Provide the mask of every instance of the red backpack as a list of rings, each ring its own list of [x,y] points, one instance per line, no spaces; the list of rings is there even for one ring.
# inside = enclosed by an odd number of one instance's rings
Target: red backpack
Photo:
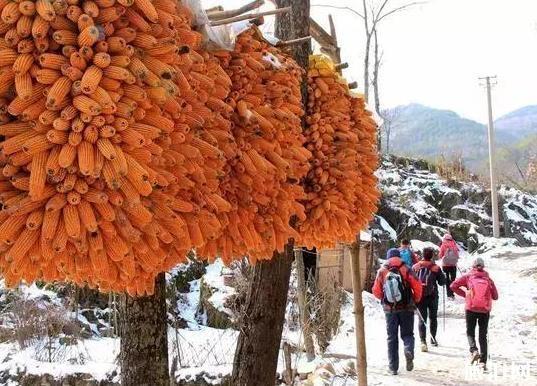
[[[467,302],[470,310],[475,312],[488,313],[490,312],[492,307],[492,303],[491,282],[489,278],[485,276],[473,276],[468,279],[468,288],[469,290],[467,296],[468,297]]]

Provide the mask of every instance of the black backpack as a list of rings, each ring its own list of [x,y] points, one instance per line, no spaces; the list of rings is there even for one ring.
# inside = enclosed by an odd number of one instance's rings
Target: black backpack
[[[416,275],[418,279],[422,284],[422,297],[423,297],[435,294],[436,290],[436,278],[434,274],[431,269],[432,266],[429,267],[425,266],[421,266]]]
[[[402,263],[399,267],[389,267],[385,278],[383,288],[384,296],[383,303],[388,305],[392,308],[403,308],[411,303],[412,295],[410,286],[407,280],[402,274],[400,269],[403,265]]]

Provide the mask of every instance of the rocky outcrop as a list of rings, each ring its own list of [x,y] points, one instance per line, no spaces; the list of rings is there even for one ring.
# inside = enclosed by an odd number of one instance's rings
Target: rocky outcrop
[[[210,327],[221,329],[225,329],[233,327],[232,317],[230,312],[225,307],[217,305],[211,300],[216,290],[202,278],[201,280],[200,293],[200,308],[199,312],[204,314],[206,319],[206,325]]]
[[[89,374],[81,373],[70,374],[65,376],[57,377],[47,374],[28,374],[25,372],[19,372],[15,374],[9,371],[0,372],[0,385],[7,385],[32,386],[120,386],[119,381],[115,381],[118,375],[115,373],[110,375],[108,379],[104,380],[95,380]],[[193,376],[188,376],[184,379],[177,379],[170,382],[170,386],[208,386],[217,384],[220,386],[231,386],[229,376],[224,376],[221,374],[215,375],[203,371]]]
[[[9,371],[0,372],[0,384],[5,385],[36,386],[120,386],[120,383],[113,381],[113,376],[106,380],[94,380],[89,374],[79,373],[71,374],[61,377],[57,377],[47,374],[40,375],[28,374],[25,372],[18,372],[15,374]]]
[[[442,235],[448,231],[452,233],[455,239],[471,250],[476,250],[478,241],[477,233],[483,236],[492,236],[490,192],[475,181],[467,181],[445,180],[435,173],[435,167],[425,161],[398,157],[391,157],[383,160],[382,165],[377,173],[382,191],[382,197],[378,213],[396,231],[398,239],[405,238],[431,241],[435,243],[440,242]],[[537,245],[537,197],[521,192],[516,189],[503,187],[499,195],[500,219],[504,236],[515,238],[521,246]]]

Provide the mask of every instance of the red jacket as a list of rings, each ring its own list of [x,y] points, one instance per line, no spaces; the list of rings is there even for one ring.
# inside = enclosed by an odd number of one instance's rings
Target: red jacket
[[[422,284],[416,278],[413,273],[409,270],[399,257],[391,257],[378,272],[372,291],[375,297],[380,300],[384,300],[384,293],[383,289],[386,276],[390,268],[398,267],[402,277],[403,277],[410,286],[414,303],[408,305],[405,309],[414,309],[415,304],[421,300],[422,292]],[[384,305],[384,309],[389,312],[393,311],[388,305]],[[394,311],[400,311],[404,309],[397,309]]]
[[[452,249],[456,256],[459,257],[459,250],[457,245],[453,239],[444,239],[440,247],[439,256],[440,259],[443,259],[446,254],[448,249]],[[443,261],[443,266],[446,267],[452,266],[456,266],[457,265],[447,264],[446,265]]]
[[[489,276],[488,272],[474,268],[468,273],[460,277],[453,282],[450,287],[453,292],[460,296],[465,298],[466,302],[465,309],[469,311],[478,312],[482,312],[484,311],[475,309],[471,296],[467,296],[467,291],[465,291],[460,288],[465,287],[468,291],[469,287],[469,283],[475,278],[480,278],[484,277],[489,279],[490,283],[490,295],[492,300],[498,300],[498,292],[494,282]],[[487,310],[487,312],[490,312],[490,308],[492,303],[490,300],[490,305]]]

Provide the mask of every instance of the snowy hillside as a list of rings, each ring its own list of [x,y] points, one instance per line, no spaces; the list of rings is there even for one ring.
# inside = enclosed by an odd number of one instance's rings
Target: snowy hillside
[[[397,236],[412,239],[426,240],[438,243],[448,229],[457,240],[472,251],[476,249],[484,236],[491,236],[492,232],[490,193],[481,185],[475,182],[447,181],[434,172],[434,166],[420,160],[393,157],[384,160],[380,169],[377,173],[383,195],[379,215],[396,231]],[[515,238],[520,246],[537,246],[537,197],[522,192],[516,189],[503,186],[499,191],[501,228],[504,236]]]

